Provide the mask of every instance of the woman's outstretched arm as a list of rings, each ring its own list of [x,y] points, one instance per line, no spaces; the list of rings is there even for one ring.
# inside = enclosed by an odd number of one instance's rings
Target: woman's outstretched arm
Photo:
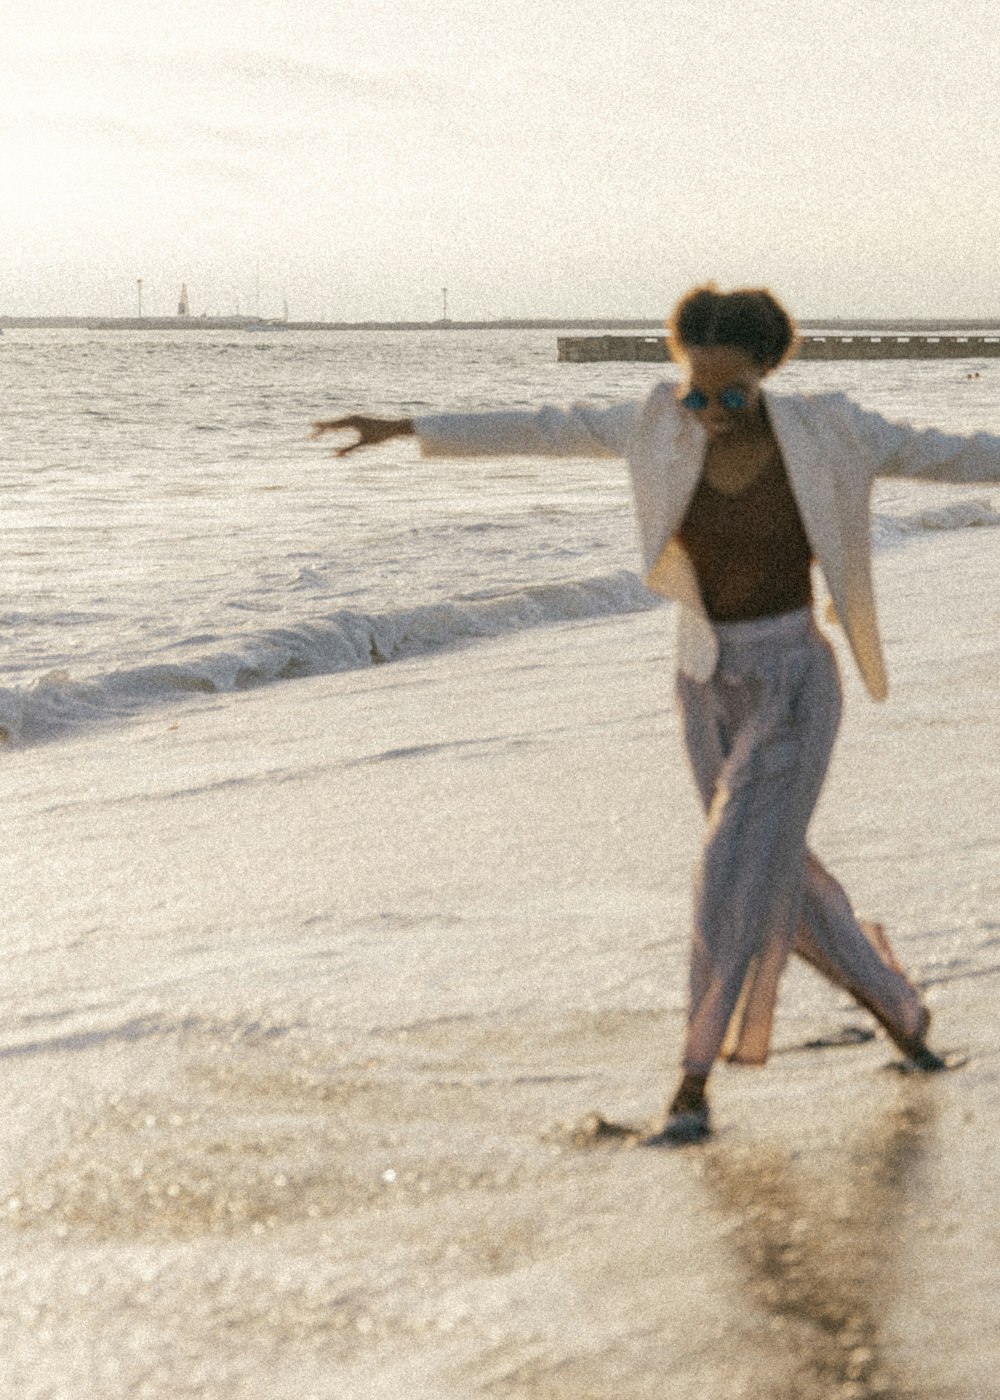
[[[974,484],[1000,481],[1000,435],[983,432],[968,434],[948,433],[932,428],[915,428],[908,423],[889,420],[878,413],[862,409],[844,398],[840,401],[851,417],[845,424],[853,439],[863,444],[875,476],[907,477],[920,481],[948,484]]]
[[[362,447],[375,445],[400,436],[416,436],[424,456],[492,456],[515,455],[598,457],[623,457],[640,416],[642,401],[617,403],[607,407],[576,403],[564,408],[549,406],[538,409],[431,415],[395,419],[353,415],[315,422],[312,435],[315,439],[331,432],[354,431],[357,439],[334,451],[339,458]]]

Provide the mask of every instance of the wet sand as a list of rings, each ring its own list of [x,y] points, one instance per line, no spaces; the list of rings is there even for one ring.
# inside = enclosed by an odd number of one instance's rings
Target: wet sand
[[[689,878],[701,824],[681,753],[670,693],[672,644],[665,612],[541,630],[489,644],[489,667],[458,652],[383,668],[376,678],[330,677],[183,705],[132,726],[7,756],[1,781],[15,831],[2,867],[9,912],[1,1052],[10,1107],[0,1145],[0,1391],[15,1397],[383,1400],[643,1400],[657,1398],[983,1400],[996,1384],[1000,1300],[996,1166],[1000,901],[996,792],[1000,777],[998,541],[930,542],[881,561],[883,610],[894,691],[887,707],[870,705],[846,667],[848,715],[813,839],[865,912],[886,918],[899,956],[928,989],[939,1045],[970,1050],[968,1068],[929,1080],[888,1071],[896,1054],[863,1014],[798,966],[785,979],[772,1061],[764,1071],[721,1070],[714,1087],[715,1138],[703,1147],[657,1152],[579,1131],[591,1112],[635,1124],[656,1117],[670,1088],[682,1028]]]

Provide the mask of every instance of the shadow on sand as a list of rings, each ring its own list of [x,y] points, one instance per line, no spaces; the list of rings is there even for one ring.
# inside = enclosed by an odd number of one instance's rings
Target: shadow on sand
[[[704,1181],[715,1210],[725,1221],[749,1296],[768,1319],[773,1336],[773,1373],[765,1394],[773,1400],[929,1400],[912,1378],[902,1375],[883,1334],[901,1283],[908,1207],[919,1183],[921,1165],[933,1130],[935,1111],[932,1099],[915,1086],[890,1116],[881,1121],[837,1159],[840,1169],[834,1179],[822,1179],[784,1154],[762,1148],[714,1146],[703,1155]]]

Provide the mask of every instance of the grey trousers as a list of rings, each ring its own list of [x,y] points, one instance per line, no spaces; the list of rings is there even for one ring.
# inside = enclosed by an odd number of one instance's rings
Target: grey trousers
[[[806,831],[823,783],[840,719],[841,689],[833,651],[805,609],[777,617],[716,626],[721,654],[715,674],[706,684],[678,675],[678,692],[690,761],[707,816],[707,830],[696,879],[688,1029],[682,1065],[688,1073],[707,1074],[717,1058],[758,1065],[767,1059],[779,979],[793,950],[854,997],[891,1030],[910,1037],[922,1033],[926,1017],[918,991],[902,972],[879,925],[859,922],[843,889],[806,847]]]

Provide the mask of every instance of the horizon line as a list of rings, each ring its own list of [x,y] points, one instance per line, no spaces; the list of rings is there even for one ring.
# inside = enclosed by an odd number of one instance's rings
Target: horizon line
[[[62,313],[53,315],[0,315],[0,327],[15,329],[145,329],[152,330],[245,329],[337,331],[370,330],[584,329],[603,330],[646,330],[668,334],[663,316],[647,317],[514,317],[459,320],[455,318],[333,321],[314,318],[299,320],[253,316],[133,316],[77,315]],[[968,329],[1000,327],[1000,318],[841,316],[797,318],[796,327],[803,330],[839,327],[855,329]]]

